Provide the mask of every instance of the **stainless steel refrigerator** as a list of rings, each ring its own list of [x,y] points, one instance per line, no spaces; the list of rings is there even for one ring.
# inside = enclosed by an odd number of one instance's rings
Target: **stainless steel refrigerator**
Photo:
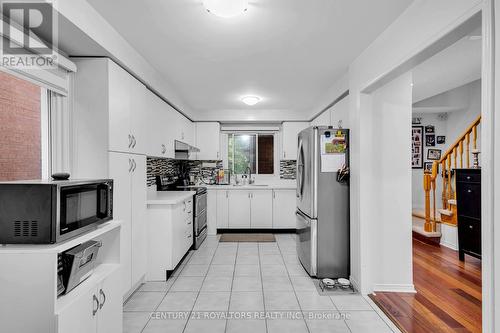
[[[349,278],[350,270],[349,168],[349,129],[336,129],[329,127],[309,127],[298,134],[297,183],[297,209],[296,213],[297,227],[297,249],[300,262],[310,275],[320,278]]]

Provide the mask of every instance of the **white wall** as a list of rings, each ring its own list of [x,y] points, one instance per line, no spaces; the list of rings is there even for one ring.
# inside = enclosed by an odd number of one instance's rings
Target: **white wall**
[[[343,129],[344,128],[350,128],[349,125],[349,96],[345,97],[331,108],[330,109],[330,124],[336,128],[338,127],[339,121],[341,121]]]
[[[396,289],[402,291],[413,291],[412,246],[411,191],[410,183],[411,179],[410,150],[411,143],[412,81],[412,72],[403,75],[377,90],[370,97],[372,101],[372,118],[374,130],[369,133],[373,148],[369,156],[371,162],[371,175],[375,181],[377,195],[371,198],[377,209],[371,217],[369,229],[374,238],[374,249],[371,253],[370,264],[373,270],[373,282],[375,291],[391,291]]]
[[[370,227],[381,222],[373,218],[379,209],[374,198],[380,196],[378,190],[380,183],[372,170],[372,166],[378,159],[370,153],[379,147],[379,142],[373,142],[373,133],[378,130],[372,112],[372,102],[369,95],[362,93],[364,89],[418,54],[427,46],[431,45],[481,9],[482,0],[415,0],[406,11],[371,44],[350,66],[349,73],[351,145],[351,276],[354,283],[358,284],[363,294],[374,291],[377,273],[384,268],[371,265],[373,253],[377,252],[377,236]],[[404,193],[411,188],[411,180],[399,185]],[[392,140],[400,140],[394,136]],[[383,121],[390,121],[384,117]]]

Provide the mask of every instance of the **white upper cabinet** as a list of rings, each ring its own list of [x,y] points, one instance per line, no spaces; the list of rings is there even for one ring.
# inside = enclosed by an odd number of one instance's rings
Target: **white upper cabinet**
[[[286,160],[297,160],[297,139],[298,133],[309,126],[309,123],[305,122],[284,122],[282,126],[282,142],[283,140],[281,159]]]
[[[148,114],[149,110],[147,110],[148,106],[148,101],[151,97],[150,91],[140,82],[134,78],[132,83],[131,98],[130,125],[130,133],[132,137],[132,143],[129,151],[133,153],[143,154],[147,154],[150,127],[149,129],[148,122],[149,121]]]
[[[173,125],[171,124],[173,116],[176,111],[172,109],[161,99],[152,92],[148,91],[148,102],[147,100],[148,110],[146,113],[148,118],[148,138],[149,136],[147,154],[150,156],[170,158],[174,158],[174,144],[173,146],[174,137],[172,133]]]
[[[147,117],[146,112],[148,96],[146,87],[127,72],[113,62],[108,61],[109,97],[109,150],[123,152],[146,153],[147,149],[148,134]]]
[[[108,82],[109,124],[109,150],[123,152],[128,152],[132,143],[132,139],[130,131],[132,100],[131,92],[133,88],[135,79],[129,74],[111,61],[107,61],[108,67]],[[93,89],[90,85],[81,89]]]
[[[195,146],[201,150],[197,154],[197,160],[221,160],[220,151],[220,124],[217,122],[200,122],[195,124],[196,132],[196,142]]]

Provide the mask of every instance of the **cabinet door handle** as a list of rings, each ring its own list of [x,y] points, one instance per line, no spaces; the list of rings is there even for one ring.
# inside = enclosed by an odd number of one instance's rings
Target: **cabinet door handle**
[[[132,162],[132,161],[129,157],[128,161],[129,159],[129,170],[127,171],[131,172],[133,167]]]
[[[128,134],[128,139],[129,141],[128,148],[131,148],[132,142],[132,138],[131,134]]]
[[[99,309],[102,309],[106,301],[106,295],[102,289],[100,289],[101,300],[100,304]]]
[[[470,193],[473,191],[469,189],[468,190],[467,192]]]
[[[228,198],[228,191],[226,191],[226,198]]]
[[[184,206],[183,211],[185,212],[187,208],[187,205],[185,201],[183,202]]]
[[[132,135],[132,141],[133,139],[132,148],[135,148],[137,142],[135,137],[136,136]]]
[[[284,157],[286,160],[286,152],[283,152]]]
[[[132,159],[132,170],[130,171],[135,172],[137,164],[136,166],[136,164],[135,159]]]
[[[98,311],[100,306],[98,298],[94,295],[93,296],[93,300],[95,307],[93,308],[92,315],[95,316]]]
[[[161,146],[162,148],[161,152],[163,153],[161,154],[165,154],[166,152],[166,147],[163,143]]]
[[[277,192],[273,191],[273,199],[277,198],[276,197],[276,193]]]

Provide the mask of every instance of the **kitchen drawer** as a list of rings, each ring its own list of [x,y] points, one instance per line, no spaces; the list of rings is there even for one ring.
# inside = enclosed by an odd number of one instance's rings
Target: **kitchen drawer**
[[[193,209],[193,199],[192,198],[185,201],[185,205],[186,211],[192,213]]]
[[[459,246],[461,250],[479,255],[481,254],[481,221],[477,219],[460,216],[459,215],[458,220]]]
[[[481,174],[480,172],[476,172],[472,173],[462,170],[459,170],[457,173],[457,177],[456,181],[459,182],[469,182],[480,183],[481,181]]]
[[[481,218],[481,183],[457,183],[457,203],[458,215],[466,216],[476,218]]]

